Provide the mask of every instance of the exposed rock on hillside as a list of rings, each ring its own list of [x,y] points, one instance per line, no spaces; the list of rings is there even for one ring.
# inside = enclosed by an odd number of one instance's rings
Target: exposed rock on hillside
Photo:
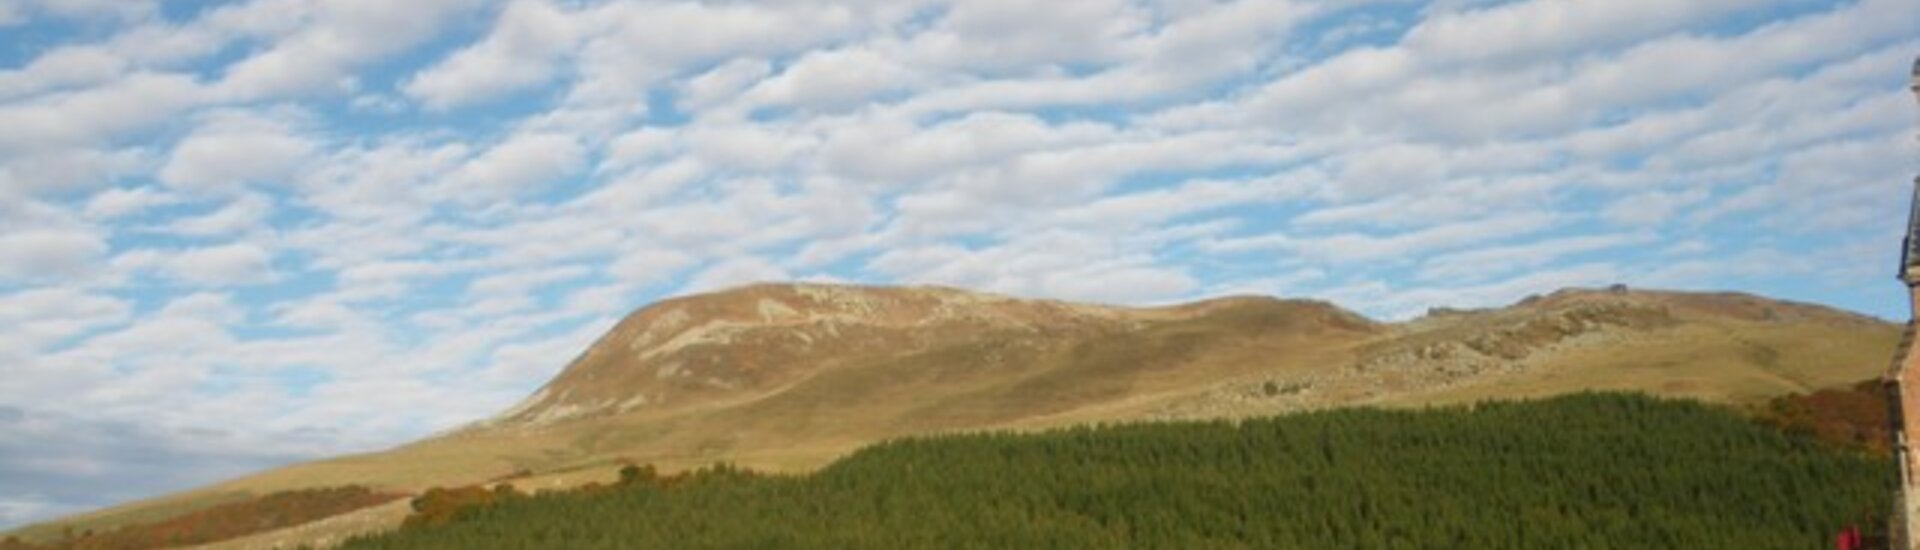
[[[607,479],[622,462],[653,463],[670,470],[726,461],[757,469],[800,470],[818,466],[866,443],[895,437],[964,430],[1026,429],[1162,418],[1220,418],[1349,405],[1416,405],[1541,396],[1585,390],[1628,390],[1743,404],[1853,382],[1878,375],[1901,331],[1891,323],[1828,308],[1739,294],[1659,292],[1623,289],[1562,291],[1491,309],[1444,309],[1405,323],[1378,323],[1323,302],[1237,296],[1168,307],[1128,308],[1021,299],[933,287],[886,288],[807,284],[753,286],[656,302],[628,316],[520,405],[468,428],[388,451],[291,466],[179,496],[97,513],[89,521],[153,517],[215,495],[352,484],[402,491],[485,482],[513,473],[522,488],[554,488]],[[259,540],[317,540],[311,536],[270,533]]]
[[[1315,332],[1331,330],[1365,333],[1378,328],[1370,320],[1323,303],[1242,297],[1219,299],[1165,308],[1125,308],[1022,299],[935,287],[889,288],[802,284],[750,286],[726,292],[665,300],[629,315],[533,396],[485,424],[494,427],[537,427],[563,421],[640,411],[665,412],[699,407],[776,392],[822,374],[843,368],[893,361],[909,362],[936,350],[948,350],[951,363],[991,366],[1068,349],[1092,339],[1135,332],[1151,327],[1201,319],[1245,322],[1246,326]],[[978,355],[968,356],[969,347],[980,347]]]
[[[1879,351],[1876,346],[1835,345],[1831,338],[1852,340],[1885,338],[1893,326],[1875,319],[1818,305],[1792,303],[1736,293],[1683,293],[1618,289],[1571,289],[1529,298],[1507,308],[1471,310],[1436,308],[1423,318],[1394,326],[1389,336],[1359,346],[1352,362],[1342,367],[1299,373],[1280,373],[1220,384],[1194,396],[1170,402],[1152,414],[1157,418],[1204,418],[1224,415],[1261,414],[1371,402],[1418,402],[1438,396],[1490,396],[1542,394],[1583,389],[1580,384],[1679,393],[1711,398],[1755,392],[1756,396],[1816,388],[1846,379],[1815,381],[1808,371],[1843,368],[1864,377]],[[1777,390],[1717,387],[1710,381],[1733,373],[1753,384],[1773,385]],[[1798,344],[1805,340],[1818,341],[1823,348],[1845,352],[1827,355]]]

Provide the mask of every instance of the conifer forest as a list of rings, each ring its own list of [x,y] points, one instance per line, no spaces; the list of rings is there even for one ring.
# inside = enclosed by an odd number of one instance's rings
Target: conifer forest
[[[896,440],[872,446],[806,475],[767,475],[721,465],[663,478],[648,468],[629,467],[613,485],[527,495],[502,485],[459,499],[421,497],[416,517],[402,530],[349,542],[351,549],[604,548],[1818,548],[1848,526],[1877,526],[1891,502],[1892,468],[1885,456],[1822,444],[1805,435],[1773,429],[1716,406],[1630,394],[1589,394],[1542,400],[1419,410],[1343,409],[1250,420],[1113,425],[1030,433],[970,433]]]

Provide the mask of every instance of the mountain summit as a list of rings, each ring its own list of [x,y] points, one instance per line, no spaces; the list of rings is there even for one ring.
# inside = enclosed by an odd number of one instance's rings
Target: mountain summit
[[[1437,309],[1416,320],[1380,323],[1324,302],[1244,296],[1144,309],[1025,299],[936,287],[872,287],[813,284],[763,284],[660,301],[630,314],[518,406],[454,431],[388,451],[290,466],[188,493],[111,509],[38,529],[111,524],[131,518],[178,514],[227,495],[355,484],[402,492],[507,479],[527,488],[559,487],[608,478],[623,463],[651,463],[670,470],[726,461],[757,469],[793,471],[815,468],[863,445],[890,438],[952,431],[1025,430],[1099,422],[1242,417],[1350,405],[1401,406],[1543,396],[1593,389],[1631,390],[1737,404],[1868,379],[1879,373],[1900,332],[1892,323],[1834,309],[1740,294],[1572,288],[1494,309]],[[330,536],[397,523],[407,510],[402,501],[319,527]],[[264,541],[305,541],[319,535],[302,532]]]
[[[912,392],[918,410],[931,411],[1039,384],[1058,383],[1099,372],[1098,379],[1074,380],[1075,395],[1126,392],[1150,374],[1177,372],[1222,349],[1251,343],[1258,336],[1316,336],[1330,343],[1363,338],[1382,329],[1367,319],[1324,303],[1239,296],[1165,308],[1129,308],[1022,299],[936,287],[892,288],[807,284],[765,285],[662,301],[631,314],[525,402],[483,424],[489,427],[535,428],[560,422],[640,412],[662,414],[804,391],[844,395],[867,384],[853,378],[871,377],[875,394]],[[1059,410],[1076,400],[1062,394],[1050,403],[1034,403],[998,416],[1019,417],[1038,409]],[[1122,358],[1108,349],[1142,347],[1148,355]],[[1179,342],[1162,342],[1160,334],[1178,327]],[[857,399],[862,405],[887,396],[874,394]],[[1135,336],[1148,339],[1120,346]]]

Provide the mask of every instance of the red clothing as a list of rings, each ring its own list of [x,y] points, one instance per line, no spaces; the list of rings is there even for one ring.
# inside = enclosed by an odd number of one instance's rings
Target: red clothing
[[[1862,537],[1858,526],[1851,526],[1836,535],[1835,540],[1835,546],[1836,550],[1862,550],[1863,546]]]

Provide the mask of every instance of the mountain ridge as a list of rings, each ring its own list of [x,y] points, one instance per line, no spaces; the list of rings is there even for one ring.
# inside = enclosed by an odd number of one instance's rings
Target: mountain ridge
[[[763,470],[807,471],[864,444],[895,437],[957,431],[1034,429],[1098,422],[1255,416],[1352,405],[1403,406],[1545,396],[1588,389],[1620,389],[1738,404],[1877,376],[1899,332],[1897,325],[1843,310],[1738,293],[1696,293],[1614,288],[1560,290],[1497,308],[1435,311],[1408,321],[1379,322],[1323,301],[1239,295],[1146,308],[1018,298],[943,287],[880,287],[810,284],[763,284],[661,300],[630,313],[521,404],[456,430],[384,451],[289,466],[196,490],[23,530],[42,533],[56,525],[106,525],[140,510],[183,509],[216,496],[356,483],[401,492],[511,478],[524,487],[559,487],[608,478],[621,462],[647,462],[672,470],[724,460]],[[405,508],[374,509],[367,525],[397,522]]]
[[[769,363],[808,361],[840,363],[923,352],[944,342],[991,339],[1066,338],[1140,328],[1145,323],[1190,319],[1236,308],[1278,307],[1317,311],[1318,316],[1349,327],[1375,327],[1379,324],[1326,302],[1240,295],[1162,306],[1128,307],[1021,298],[941,287],[889,287],[810,284],[757,284],[711,293],[662,300],[629,314],[526,400],[477,426],[539,425],[585,415],[627,412],[642,407],[671,408],[676,398],[666,390],[695,394],[727,394],[792,383],[813,372],[775,372],[763,367]],[[635,391],[627,395],[607,395],[606,390]]]

